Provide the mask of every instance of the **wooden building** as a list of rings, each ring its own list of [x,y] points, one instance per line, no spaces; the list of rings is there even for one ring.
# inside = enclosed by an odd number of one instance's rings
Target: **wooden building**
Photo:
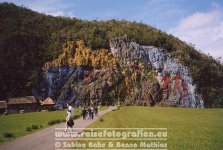
[[[54,100],[49,97],[47,98],[41,102],[41,107],[40,105],[41,110],[54,110],[55,103]]]
[[[3,114],[7,109],[7,105],[6,101],[0,101],[0,114]]]
[[[37,102],[34,96],[28,96],[24,97],[18,97],[9,99],[7,104],[8,106],[8,112],[11,113],[18,113],[22,111],[26,112],[30,112],[37,111]]]

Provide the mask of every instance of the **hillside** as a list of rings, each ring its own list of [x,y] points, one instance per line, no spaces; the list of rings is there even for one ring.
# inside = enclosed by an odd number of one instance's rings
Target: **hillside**
[[[147,51],[142,45],[145,45],[163,49],[166,55],[170,54],[177,63],[188,68],[189,75],[185,75],[191,83],[191,86],[196,85],[196,93],[199,93],[203,99],[205,107],[219,107],[223,106],[223,67],[218,61],[211,57],[196,51],[193,46],[189,45],[173,36],[142,23],[132,22],[123,20],[119,21],[115,20],[105,21],[89,21],[72,18],[54,17],[38,13],[23,7],[19,7],[13,4],[3,3],[0,6],[0,54],[0,63],[1,67],[0,74],[0,91],[1,99],[17,96],[33,95],[41,97],[52,96],[60,102],[61,100],[76,99],[78,95],[83,97],[78,99],[84,99],[90,94],[96,92],[94,86],[97,82],[100,86],[101,93],[108,93],[108,95],[102,95],[98,98],[93,99],[112,102],[115,99],[120,99],[128,105],[133,103],[124,101],[130,97],[136,104],[141,103],[135,94],[137,90],[144,91],[142,87],[137,87],[145,84],[145,88],[149,85],[161,85],[160,81],[153,80],[154,76],[159,77],[155,72],[158,68],[150,66],[139,73],[140,78],[140,82],[131,82],[129,86],[133,88],[132,95],[125,94],[121,98],[122,92],[128,90],[128,83],[126,77],[134,74],[134,70],[126,75],[127,69],[122,64],[125,60],[118,60],[118,64],[114,67],[110,66],[111,71],[107,71],[104,67],[106,68],[107,54],[103,54],[100,58],[104,57],[105,62],[101,62],[99,66],[92,64],[92,58],[86,55],[77,56],[76,52],[77,42],[82,40],[82,46],[90,51],[96,51],[95,55],[101,55],[101,50],[110,51],[112,42],[110,40],[127,35],[126,41],[127,45],[133,42],[140,47]],[[100,78],[94,79],[94,84],[90,87],[85,86],[91,82],[83,83],[83,75],[86,71],[95,78],[94,69],[99,69],[102,78],[113,81],[110,85],[106,85]],[[70,60],[78,61],[81,59],[91,60],[87,64],[78,62],[71,65],[67,62],[68,58],[65,48],[69,49],[69,41],[72,42]],[[53,75],[54,79],[60,79],[57,84],[51,85],[47,78],[47,82],[44,74]],[[155,96],[156,92],[160,93],[161,87],[150,91],[149,97],[153,96],[158,101],[162,100],[159,96]],[[64,72],[64,76],[58,76],[58,70]],[[106,72],[110,73],[110,78],[104,76]],[[55,64],[56,60],[65,60],[62,62],[58,61],[56,66]],[[146,74],[147,76],[145,81],[142,74]],[[163,77],[165,72],[162,71],[160,77]],[[145,61],[151,63],[151,58]],[[46,64],[51,64],[45,69]],[[144,62],[138,61],[138,65]],[[149,102],[152,105],[157,102]],[[119,46],[119,49],[126,49]],[[85,88],[89,92],[84,92]],[[139,96],[143,97],[143,92]],[[148,95],[143,98],[148,99]],[[65,86],[68,89],[64,90]]]

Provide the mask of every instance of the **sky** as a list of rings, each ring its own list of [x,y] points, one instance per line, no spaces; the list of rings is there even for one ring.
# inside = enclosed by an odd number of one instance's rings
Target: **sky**
[[[223,57],[223,0],[0,0],[0,2],[11,2],[20,6],[22,5],[35,11],[56,16],[75,17],[81,19],[94,20],[92,19],[101,20],[117,19],[119,20],[124,19],[130,21],[142,22],[152,26],[175,36],[186,42],[194,45],[197,49],[213,56],[216,58]]]

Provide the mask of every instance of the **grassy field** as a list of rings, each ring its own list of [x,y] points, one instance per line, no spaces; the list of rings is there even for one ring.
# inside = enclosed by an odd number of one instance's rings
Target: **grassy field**
[[[185,149],[194,150],[218,150],[222,149],[223,145],[223,109],[198,109],[176,108],[169,108],[147,107],[123,107],[118,110],[112,112],[102,117],[104,119],[99,119],[93,124],[88,127],[95,128],[167,128],[168,136],[167,145],[168,143],[168,149],[173,150]]]
[[[52,126],[47,123],[51,122],[51,124],[60,123],[65,120],[66,112],[65,110],[60,110],[62,111],[42,112],[33,112],[21,114],[13,114],[5,116],[0,116],[0,143],[11,140],[24,135],[35,132],[41,130],[50,126]],[[81,109],[77,108],[79,109],[74,109],[75,118],[79,117],[81,113]]]

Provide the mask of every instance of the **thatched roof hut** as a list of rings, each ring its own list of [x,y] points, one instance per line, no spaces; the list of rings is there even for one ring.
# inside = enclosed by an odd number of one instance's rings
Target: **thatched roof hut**
[[[54,100],[49,97],[47,98],[41,102],[41,106],[39,107],[43,112],[43,110],[47,110],[52,111],[50,110],[55,110],[54,106],[55,104]]]
[[[7,104],[9,105],[20,104],[33,104],[37,103],[37,102],[34,96],[28,96],[24,97],[18,97],[9,99]]]
[[[9,113],[17,113],[22,111],[29,112],[36,111],[37,107],[37,102],[34,96],[25,96],[27,97],[22,97],[10,98],[7,103],[8,107]]]
[[[0,101],[0,109],[6,109],[7,108],[7,104],[6,101]]]
[[[52,100],[50,97],[46,98],[41,104],[42,105],[55,105],[54,100],[53,102],[53,98]]]

